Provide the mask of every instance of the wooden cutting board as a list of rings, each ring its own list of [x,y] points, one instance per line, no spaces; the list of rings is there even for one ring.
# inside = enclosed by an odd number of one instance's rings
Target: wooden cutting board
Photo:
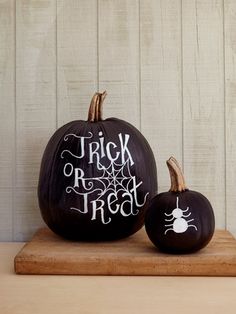
[[[15,272],[18,274],[59,274],[82,275],[154,275],[200,276],[236,276],[236,241],[232,235],[227,231],[221,230],[217,230],[212,240],[208,246],[197,253],[185,255],[172,255],[161,253],[154,247],[147,237],[144,228],[130,237],[119,241],[92,243],[72,242],[62,239],[47,228],[43,228],[38,231],[30,242],[25,245],[15,258]]]

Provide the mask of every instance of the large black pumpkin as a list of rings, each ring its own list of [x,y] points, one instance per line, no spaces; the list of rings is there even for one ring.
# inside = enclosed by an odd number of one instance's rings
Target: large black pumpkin
[[[170,253],[187,253],[196,251],[206,246],[213,236],[215,224],[214,213],[211,205],[207,198],[198,192],[192,191],[186,188],[183,174],[176,160],[172,156],[167,162],[171,178],[171,188],[169,192],[161,193],[154,197],[147,212],[145,222],[146,231],[151,241],[162,251]]]
[[[42,160],[38,188],[38,196],[42,217],[51,230],[60,235],[70,239],[91,241],[116,239],[128,236],[134,233],[142,227],[148,202],[157,193],[157,181],[155,160],[149,144],[139,131],[132,125],[122,120],[114,118],[102,120],[101,115],[101,107],[106,93],[95,93],[92,99],[89,110],[88,121],[79,120],[70,122],[57,130],[50,140],[45,150]]]

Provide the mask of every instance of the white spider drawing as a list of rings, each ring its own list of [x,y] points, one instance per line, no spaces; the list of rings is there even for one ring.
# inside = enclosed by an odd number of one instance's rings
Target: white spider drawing
[[[187,209],[183,210],[180,208],[179,207],[179,197],[177,197],[176,204],[176,208],[169,214],[164,214],[168,217],[173,216],[169,219],[165,219],[165,222],[172,222],[173,220],[173,223],[164,225],[167,227],[167,228],[164,234],[167,234],[167,232],[172,230],[173,231],[176,233],[183,233],[190,227],[196,228],[194,229],[197,230],[197,227],[193,224],[188,224],[193,221],[195,220],[193,219],[188,220],[184,219],[190,217],[191,213],[190,211],[188,214],[189,208],[188,206]]]

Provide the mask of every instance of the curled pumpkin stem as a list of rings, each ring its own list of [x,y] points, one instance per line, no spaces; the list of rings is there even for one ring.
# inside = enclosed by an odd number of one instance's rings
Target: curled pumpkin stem
[[[88,121],[93,122],[94,122],[95,116],[95,109],[98,95],[96,94],[98,93],[95,93],[92,98],[90,104],[88,115]]]
[[[102,105],[107,94],[107,92],[105,91],[102,93],[100,93],[96,92],[92,98],[89,109],[88,116],[88,121],[93,122],[101,121],[102,119]]]
[[[107,95],[107,93],[105,90],[104,92],[99,94],[99,100],[97,109],[96,113],[97,111],[97,118],[96,116],[97,120],[95,121],[99,121],[102,120],[102,106],[105,99]]]
[[[170,173],[171,182],[171,186],[170,191],[175,192],[181,192],[187,190],[183,173],[177,161],[174,157],[170,157],[166,162]]]

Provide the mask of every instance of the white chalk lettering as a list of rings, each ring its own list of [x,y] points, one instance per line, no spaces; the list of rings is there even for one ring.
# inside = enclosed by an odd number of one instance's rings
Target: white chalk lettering
[[[75,134],[69,134],[64,137],[64,141],[68,141],[70,138],[78,140],[79,150],[77,147],[78,154],[68,149],[64,149],[61,153],[61,159],[66,158],[71,162],[66,162],[63,168],[63,172],[64,176],[71,179],[72,184],[65,188],[66,193],[74,193],[81,198],[81,209],[71,204],[70,209],[77,211],[81,214],[89,214],[91,221],[99,220],[104,224],[110,224],[113,215],[121,215],[125,217],[132,215],[137,215],[146,202],[149,192],[140,195],[139,189],[143,183],[142,181],[137,182],[136,176],[131,174],[131,168],[134,164],[133,158],[128,146],[129,146],[130,135],[119,133],[117,137],[117,142],[110,141],[106,143],[102,132],[100,131],[97,136],[98,141],[94,140],[93,134],[90,131],[87,136],[82,137]],[[86,170],[87,166],[83,164],[83,168],[73,165],[73,159],[78,166],[78,160],[85,158],[88,166],[93,167],[99,175],[92,177],[86,177]],[[85,144],[88,151],[88,156],[85,156]]]

